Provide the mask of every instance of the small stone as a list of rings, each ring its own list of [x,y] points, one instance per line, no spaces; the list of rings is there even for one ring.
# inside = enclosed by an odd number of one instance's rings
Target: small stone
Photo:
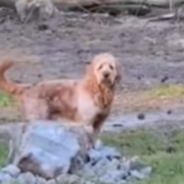
[[[97,176],[101,176],[105,174],[107,171],[107,167],[109,160],[106,158],[104,158],[100,160],[90,169],[94,169],[93,170]]]
[[[95,165],[91,167],[91,169],[96,175],[100,177],[106,174],[106,173],[110,173],[116,171],[118,171],[120,167],[120,161],[116,159],[110,160],[106,158],[99,160]]]
[[[100,176],[100,181],[106,183],[118,183],[122,181],[124,182],[125,180],[123,179],[127,177],[126,176],[129,174],[126,172],[118,170],[113,170],[115,171],[111,171],[107,173],[101,177]]]
[[[135,182],[137,179],[131,176],[131,175],[130,171],[129,174],[126,178],[125,181],[126,179],[126,182],[132,183],[130,182]]]
[[[32,184],[36,183],[36,179],[32,173],[28,172],[24,173],[23,173],[18,176],[17,181],[18,183],[25,184]]]
[[[121,156],[119,152],[114,148],[108,147],[102,147],[101,149],[95,150],[94,149],[90,151],[89,156],[91,160],[95,161],[106,158],[111,159],[116,158],[120,158]]]
[[[42,74],[38,74],[37,76],[38,78],[42,78],[43,77]]]
[[[87,178],[95,178],[96,176],[95,172],[94,171],[94,170],[90,164],[86,164],[83,169],[78,172],[77,174],[82,177]]]
[[[52,179],[50,180],[49,181],[48,179],[47,184],[56,184],[56,180]]]
[[[127,183],[127,180],[126,179],[122,179],[119,183],[118,181],[118,184],[123,184]]]
[[[38,29],[39,31],[43,31],[48,30],[49,26],[45,24],[40,24],[39,26],[38,24]]]
[[[98,149],[102,148],[103,144],[101,140],[98,139],[95,144],[95,150],[100,150]]]
[[[131,170],[130,173],[131,176],[136,179],[141,180],[145,179],[148,177],[146,176],[142,173],[136,170]]]
[[[130,161],[135,162],[139,162],[140,160],[138,156],[133,156],[130,160]]]
[[[136,79],[140,80],[144,77],[140,75],[136,77],[138,78]]]
[[[14,165],[12,164],[10,165],[9,165],[5,167],[1,170],[3,173],[7,173],[11,175],[13,177],[17,177],[20,173],[20,169]]]
[[[165,83],[169,78],[168,76],[163,76],[161,79],[161,83]]]
[[[118,123],[114,124],[113,123],[113,127],[118,128],[119,127],[123,127],[125,125],[121,124],[116,124]]]
[[[0,183],[9,183],[14,181],[16,179],[14,178],[10,175],[11,174],[6,173],[0,172]]]
[[[36,184],[47,184],[47,182],[44,178],[37,176],[36,179]]]
[[[120,169],[128,172],[130,170],[131,166],[131,161],[129,160],[125,160],[127,161],[122,161],[120,164]]]
[[[69,172],[68,173],[72,174],[76,173],[84,167],[86,162],[84,160],[81,156],[76,157],[78,156],[76,156],[75,160],[73,160],[71,165],[70,168]]]
[[[117,159],[112,159],[112,160],[108,162],[107,166],[107,170],[110,171],[118,170],[120,167],[120,161]]]
[[[80,184],[92,184],[97,183],[91,180],[82,180]]]
[[[172,110],[168,110],[167,113],[167,114],[171,115],[169,114],[172,114]]]
[[[140,171],[145,177],[149,177],[152,171],[152,168],[151,167],[147,167],[140,170]]]
[[[56,178],[56,183],[67,183],[71,184],[72,183],[80,183],[80,179],[81,180],[79,176],[75,175],[70,175],[72,174],[68,175],[70,174],[63,174],[59,176]]]
[[[144,120],[145,118],[145,114],[143,113],[139,113],[137,117],[139,120]]]
[[[131,159],[130,164],[130,170],[140,170],[146,167],[145,166],[143,163],[142,163],[138,161],[132,161]]]

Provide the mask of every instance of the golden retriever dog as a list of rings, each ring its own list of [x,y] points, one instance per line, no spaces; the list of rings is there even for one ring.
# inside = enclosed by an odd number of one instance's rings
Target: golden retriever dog
[[[37,119],[48,120],[53,120],[59,118],[64,118],[73,122],[78,123],[84,123],[93,127],[94,132],[98,133],[103,123],[109,115],[112,103],[114,96],[116,84],[118,83],[121,77],[118,64],[116,58],[112,54],[108,53],[102,53],[95,56],[92,61],[87,67],[86,72],[83,78],[78,80],[55,80],[45,81],[38,83],[34,85],[30,84],[19,84],[10,80],[6,79],[5,72],[15,63],[10,60],[5,60],[0,63],[0,89],[16,97],[20,100],[24,116],[29,121]]]

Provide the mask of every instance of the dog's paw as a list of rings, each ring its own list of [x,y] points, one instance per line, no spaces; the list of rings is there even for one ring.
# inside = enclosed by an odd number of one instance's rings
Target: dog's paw
[[[32,19],[36,19],[40,18],[43,19],[47,19],[53,16],[56,11],[56,7],[54,5],[51,0],[17,0],[16,4],[15,2],[15,7],[21,21],[22,22],[26,23],[28,21]]]

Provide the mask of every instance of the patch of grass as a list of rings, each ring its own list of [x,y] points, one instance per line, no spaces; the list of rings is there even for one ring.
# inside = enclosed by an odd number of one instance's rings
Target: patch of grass
[[[121,153],[127,156],[137,155],[148,165],[152,166],[153,170],[152,176],[147,180],[132,183],[135,184],[184,184],[183,176],[184,178],[184,130],[176,131],[171,134],[172,135],[166,136],[160,135],[151,131],[141,130],[137,130],[139,131],[121,133],[121,134],[111,135],[103,134],[102,138],[106,144],[116,146],[121,152]]]
[[[0,141],[0,168],[1,168],[6,165],[7,161],[8,149],[7,143],[6,145],[4,141]]]
[[[162,85],[162,86],[155,88],[147,92],[147,94],[151,96],[152,97],[158,98],[165,97],[163,98],[178,97],[184,97],[184,86],[182,85]]]
[[[134,183],[137,184],[183,184],[184,168],[184,154],[182,153],[176,153],[172,154],[164,153],[161,154],[161,153],[150,157],[144,158],[146,163],[150,164],[151,165],[153,169],[153,173],[150,179],[148,180],[137,182]]]
[[[119,93],[116,97],[114,101],[114,107],[118,109],[122,108],[124,112],[129,113],[141,112],[142,111],[147,112],[151,112],[155,111],[162,110],[166,107],[169,108],[177,107],[181,107],[183,105],[184,99],[184,85],[180,85],[179,84],[175,85],[165,85],[154,87],[154,88],[142,91],[129,92]]]
[[[13,98],[8,95],[2,92],[0,92],[0,107],[10,107],[14,105],[14,100],[12,99]]]
[[[103,138],[104,142],[108,144],[108,145],[115,146],[119,149],[122,154],[129,156],[133,156],[134,154],[143,155],[150,155],[155,153],[159,150],[164,150],[166,145],[165,146],[164,140],[163,140],[154,133],[153,132],[141,131],[132,131],[130,132],[125,132],[121,134],[117,135],[110,135],[112,134],[104,135]]]

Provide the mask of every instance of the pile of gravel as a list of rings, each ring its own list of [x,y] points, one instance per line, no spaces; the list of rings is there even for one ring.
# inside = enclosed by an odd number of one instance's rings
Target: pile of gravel
[[[107,183],[122,184],[130,181],[141,180],[149,178],[152,170],[151,167],[146,166],[139,161],[139,159],[135,157],[130,159],[122,158],[119,152],[117,152],[114,148],[105,146],[101,146],[89,152],[89,160],[82,169],[78,170],[78,172],[70,174],[68,173],[62,174],[53,179],[47,180],[39,176],[34,175],[30,172],[26,172],[22,173],[20,169],[16,166],[11,164],[3,168],[0,173],[0,183],[8,183],[13,182],[21,184],[59,184],[57,183],[64,184],[70,184],[74,183],[87,184],[98,182]]]

